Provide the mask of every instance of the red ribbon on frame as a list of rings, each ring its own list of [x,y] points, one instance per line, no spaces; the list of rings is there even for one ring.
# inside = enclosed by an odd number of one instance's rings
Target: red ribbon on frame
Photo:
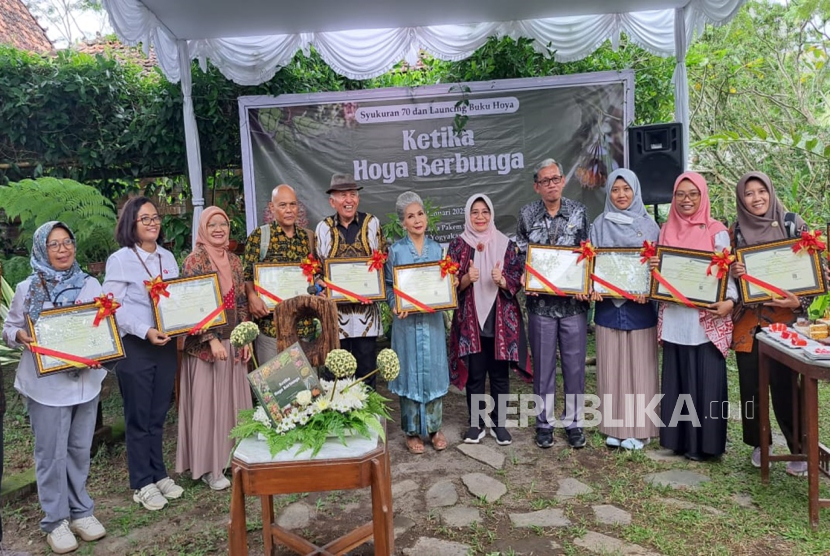
[[[690,308],[696,308],[696,306],[687,298],[682,294],[673,286],[661,275],[657,269],[653,269],[652,273],[656,280],[666,288],[670,292],[673,297],[685,305]]]
[[[592,273],[590,276],[593,281],[631,301],[636,301],[637,297],[634,295],[600,278]]]
[[[439,263],[441,271],[441,278],[445,278],[447,274],[454,275],[458,273],[459,269],[459,264],[454,261],[447,254]]]
[[[320,262],[315,258],[313,254],[309,254],[301,262],[300,266],[309,284],[313,283],[314,276],[320,273],[322,266]]]
[[[115,314],[116,310],[120,307],[120,303],[115,300],[112,292],[95,298],[95,305],[98,310],[92,325],[97,328],[102,320],[110,316]]]
[[[95,367],[100,366],[99,362],[95,360],[86,358],[68,353],[43,347],[33,342],[29,344],[30,352],[59,359],[77,368]]]
[[[413,304],[416,308],[422,312],[431,313],[435,313],[435,310],[427,305],[419,301],[413,297],[400,290],[396,287],[393,287],[393,290],[396,295],[409,302]]]
[[[144,284],[154,304],[158,305],[161,296],[168,297],[168,299],[170,295],[167,289],[168,285],[162,280],[161,276],[157,276],[151,281],[145,280]]]
[[[369,267],[368,271],[378,271],[382,269],[388,257],[389,256],[385,253],[375,250],[372,254],[370,259],[368,263]]]
[[[730,265],[735,262],[735,256],[731,254],[730,250],[728,248],[724,248],[721,253],[715,252],[712,257],[711,261],[707,269],[706,275],[710,277],[713,273],[713,268],[717,269],[715,275],[718,280],[722,279],[729,271]]]
[[[580,254],[577,260],[577,264],[581,263],[584,260],[589,260],[593,259],[596,255],[596,251],[594,247],[590,241],[581,241],[580,248],[572,252]]]
[[[643,245],[640,251],[641,258],[640,260],[641,264],[646,264],[651,258],[656,256],[656,246],[654,242],[649,242],[647,240],[643,242]]]
[[[528,272],[540,281],[543,285],[547,289],[552,293],[559,296],[563,296],[568,295],[549,281],[530,265],[526,263],[525,266]]]
[[[753,284],[769,293],[777,295],[783,298],[787,296],[785,291],[773,285],[747,274],[741,275],[741,279]]]
[[[195,335],[201,333],[203,328],[207,326],[211,322],[224,310],[233,308],[235,304],[235,291],[233,287],[223,299],[223,303],[193,327],[188,333],[188,335]]]
[[[367,304],[372,301],[365,297],[350,291],[346,289],[336,285],[328,280],[324,279],[325,284],[333,291],[337,292],[343,295],[353,303],[363,303]]]
[[[806,250],[810,255],[823,252],[826,248],[826,244],[818,239],[822,234],[822,230],[817,230],[813,232],[803,231],[801,235],[801,239],[793,245],[792,249],[795,254]]]
[[[260,286],[258,282],[254,282],[254,290],[264,296],[272,300],[277,304],[282,303],[283,299],[277,296],[268,290]]]

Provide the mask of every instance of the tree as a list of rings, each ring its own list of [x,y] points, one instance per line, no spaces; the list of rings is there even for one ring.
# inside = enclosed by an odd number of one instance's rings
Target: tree
[[[109,29],[108,21],[100,3],[96,0],[23,0],[30,12],[47,28],[47,34],[56,46],[64,47],[105,34]]]
[[[731,23],[721,28],[707,28],[703,35],[692,47],[687,58],[689,71],[693,165],[709,176],[713,197],[713,208],[717,214],[730,216],[735,214],[734,187],[740,176],[750,170],[761,170],[770,175],[780,197],[789,209],[800,213],[812,224],[828,222],[830,209],[826,200],[830,169],[830,79],[827,66],[830,44],[827,29],[830,4],[827,0],[807,0],[786,5],[766,2],[749,2]]]

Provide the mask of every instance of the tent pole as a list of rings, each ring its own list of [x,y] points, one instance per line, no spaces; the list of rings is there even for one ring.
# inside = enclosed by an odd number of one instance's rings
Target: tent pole
[[[180,81],[183,97],[183,117],[186,145],[188,175],[191,191],[191,200],[193,207],[192,236],[192,248],[195,248],[199,222],[204,205],[202,167],[200,153],[200,147],[197,123],[195,116],[192,98],[192,87],[191,64],[188,45],[186,40],[178,40],[177,44],[180,73]]]
[[[684,171],[688,168],[689,154],[689,125],[690,121],[689,106],[689,95],[687,69],[685,61],[687,46],[687,39],[685,13],[685,8],[675,8],[675,14],[674,31],[676,63],[673,78],[675,89],[675,121],[682,123],[682,167]]]

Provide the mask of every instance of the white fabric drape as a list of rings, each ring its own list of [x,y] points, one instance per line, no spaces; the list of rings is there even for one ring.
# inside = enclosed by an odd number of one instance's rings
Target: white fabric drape
[[[673,76],[675,91],[675,120],[682,124],[682,164],[684,171],[688,165],[689,143],[689,98],[687,69],[685,61],[687,46],[686,20],[683,8],[677,8],[675,12],[675,36],[676,64]]]
[[[381,75],[402,60],[414,62],[421,49],[442,60],[459,60],[469,56],[491,36],[527,37],[533,40],[536,50],[555,57],[559,61],[573,61],[587,56],[606,40],[616,44],[621,33],[625,33],[633,42],[656,55],[669,56],[676,54],[675,9],[555,17],[531,20],[385,29],[314,32],[254,37],[221,38],[189,40],[190,56],[201,61],[203,69],[208,60],[230,79],[242,85],[254,85],[270,80],[279,69],[289,63],[298,49],[307,52],[312,45],[335,71],[352,79],[365,79]],[[176,39],[163,24],[164,13],[154,14],[139,0],[102,0],[115,31],[124,43],[155,46],[161,69],[169,80],[178,82],[180,65],[176,51]],[[686,45],[690,44],[693,33],[700,31],[705,23],[718,24],[730,20],[745,0],[691,0],[683,9]],[[210,18],[210,13],[197,13],[192,16]]]
[[[178,41],[177,46],[181,88],[183,96],[183,118],[185,134],[188,172],[191,191],[191,201],[193,206],[192,237],[192,248],[194,248],[198,233],[198,225],[204,204],[200,147],[197,124],[193,107],[190,56],[187,43],[183,41]]]

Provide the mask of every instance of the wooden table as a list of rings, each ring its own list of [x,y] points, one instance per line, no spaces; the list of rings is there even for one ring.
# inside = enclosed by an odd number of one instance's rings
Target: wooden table
[[[818,380],[830,381],[830,360],[814,360],[806,356],[803,351],[786,348],[770,337],[763,331],[755,337],[759,343],[759,383],[760,401],[759,405],[761,452],[761,478],[763,483],[769,483],[769,461],[808,461],[809,518],[811,527],[815,530],[819,525],[819,507],[830,507],[830,499],[819,499],[819,472],[830,477],[830,449],[819,442],[818,421]],[[805,441],[799,454],[780,456],[769,456],[770,425],[769,414],[769,375],[771,358],[792,369],[794,380],[800,374],[802,378],[801,395],[794,405],[796,416],[798,404],[802,407],[801,415],[803,419]],[[794,435],[796,443],[800,443],[799,424],[796,418]]]
[[[264,544],[264,554],[268,556],[274,553],[276,543],[284,544],[299,554],[311,554],[325,556],[340,555],[374,538],[375,555],[387,556],[392,554],[394,542],[390,462],[385,442],[374,435],[370,440],[359,436],[348,438],[348,446],[344,446],[338,439],[330,439],[314,459],[310,459],[310,450],[294,456],[294,449],[278,453],[272,459],[266,442],[250,438],[243,440],[237,448],[232,461],[232,486],[229,528],[229,551],[231,556],[248,556],[244,496],[259,496],[261,500]],[[273,495],[295,493],[356,489],[371,487],[373,520],[358,527],[349,533],[320,547],[274,523]]]

